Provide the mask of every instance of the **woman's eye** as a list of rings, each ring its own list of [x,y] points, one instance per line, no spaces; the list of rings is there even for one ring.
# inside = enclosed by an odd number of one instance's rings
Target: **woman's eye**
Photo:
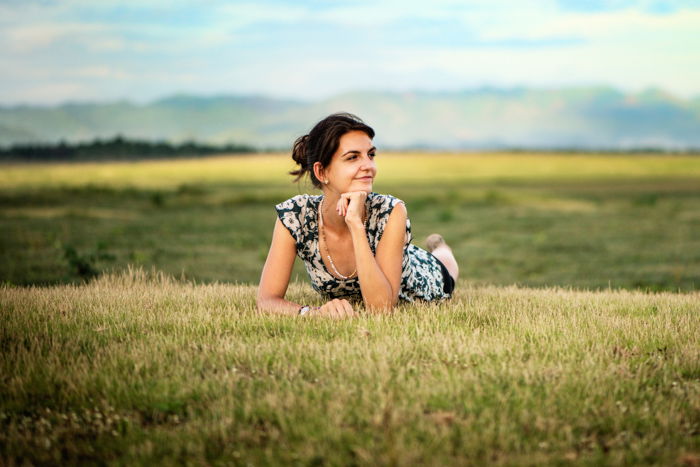
[[[376,157],[376,153],[370,153],[367,155],[371,158],[372,158]]]

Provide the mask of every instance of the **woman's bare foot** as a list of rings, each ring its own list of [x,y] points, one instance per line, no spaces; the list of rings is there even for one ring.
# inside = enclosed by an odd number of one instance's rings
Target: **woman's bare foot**
[[[426,249],[442,262],[445,266],[450,274],[456,282],[459,274],[459,268],[455,258],[451,249],[446,243],[441,235],[434,233],[426,237]]]

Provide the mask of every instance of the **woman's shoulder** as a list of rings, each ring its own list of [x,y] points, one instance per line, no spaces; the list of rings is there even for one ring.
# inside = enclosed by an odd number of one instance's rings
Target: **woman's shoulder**
[[[276,205],[275,207],[279,219],[297,241],[297,247],[299,248],[307,241],[306,232],[315,230],[315,215],[316,214],[320,196],[301,194],[288,199]]]
[[[370,213],[367,226],[372,248],[374,252],[383,234],[384,230],[395,207],[403,203],[402,200],[394,196],[386,194],[370,193],[368,197],[370,209]],[[406,216],[406,244],[410,243],[411,238],[410,229],[410,221]]]
[[[373,210],[388,210],[390,213],[396,205],[401,204],[406,204],[402,200],[392,195],[376,193],[372,192],[368,196],[369,203]]]
[[[278,212],[286,212],[290,211],[294,212],[298,212],[312,204],[317,204],[320,197],[319,195],[300,194],[286,200],[280,203],[275,206]]]

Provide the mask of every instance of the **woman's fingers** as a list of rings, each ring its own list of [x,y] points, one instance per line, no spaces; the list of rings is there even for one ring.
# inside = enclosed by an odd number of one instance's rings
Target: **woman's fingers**
[[[346,194],[341,194],[341,198],[339,199],[337,204],[336,209],[339,215],[344,216],[346,215],[348,206],[350,201],[345,195]]]
[[[346,316],[347,315],[347,311],[346,304],[348,303],[346,299],[341,299],[336,301],[336,317],[341,318]]]
[[[343,312],[345,317],[350,317],[355,315],[354,311],[349,301],[343,298],[340,302],[342,309]]]
[[[336,318],[340,318],[354,316],[354,312],[351,305],[348,300],[344,299],[333,299],[321,307],[320,311],[320,315],[330,317]]]
[[[346,222],[352,221],[353,222],[361,220],[364,205],[364,201],[367,197],[367,193],[362,191],[355,192],[341,193],[339,201],[338,199],[337,210],[338,214],[346,218]]]
[[[336,209],[339,215],[345,217],[351,204],[353,204],[353,208],[357,210],[367,196],[367,192],[362,191],[342,193],[341,194],[337,204]]]
[[[345,316],[345,312],[344,303],[342,303],[347,301],[345,300],[335,299],[333,300],[334,306],[334,310],[333,317],[340,318],[344,317]]]
[[[319,311],[319,315],[322,316],[330,316],[334,314],[335,312],[335,304],[333,300],[331,300],[322,306]]]
[[[346,315],[347,317],[351,317],[355,316],[355,311],[353,310],[351,305],[350,305],[347,301],[345,305]]]

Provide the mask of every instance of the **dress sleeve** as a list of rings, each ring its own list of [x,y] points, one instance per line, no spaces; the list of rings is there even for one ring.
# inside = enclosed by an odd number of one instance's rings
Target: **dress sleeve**
[[[301,245],[303,236],[301,218],[302,206],[304,206],[306,202],[304,195],[298,195],[283,202],[276,205],[275,207],[278,217],[287,230],[288,230],[296,242],[298,251]]]

